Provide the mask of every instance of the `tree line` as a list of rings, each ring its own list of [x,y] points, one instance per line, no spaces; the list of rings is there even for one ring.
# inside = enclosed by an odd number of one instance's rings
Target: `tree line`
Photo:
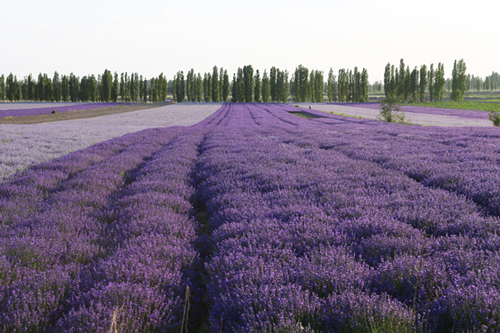
[[[399,68],[395,68],[395,66],[388,63],[385,68],[384,75],[384,90],[386,98],[402,103],[411,102],[426,102],[426,92],[428,92],[430,102],[443,100],[446,82],[444,68],[444,64],[439,63],[435,69],[432,63],[428,70],[425,64],[420,66],[420,69],[415,66],[411,72],[409,65],[405,65],[404,60],[401,58]],[[450,98],[454,101],[463,101],[464,95],[467,89],[467,84],[466,65],[463,59],[459,61],[455,60],[449,85],[451,86],[451,93]]]
[[[128,74],[126,71],[119,76],[116,72],[112,74],[107,68],[103,74],[78,77],[73,74],[60,76],[57,70],[51,79],[47,74],[40,73],[36,79],[30,74],[20,81],[12,73],[7,76],[0,75],[0,100],[18,101],[23,100],[27,101],[66,102],[117,102],[120,96],[123,102],[149,101],[154,102],[166,101],[167,96],[168,82],[163,73],[148,80],[137,73]]]

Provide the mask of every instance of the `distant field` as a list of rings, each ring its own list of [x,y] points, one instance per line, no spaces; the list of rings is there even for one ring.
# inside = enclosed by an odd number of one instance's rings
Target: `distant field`
[[[413,103],[409,103],[405,105],[414,106],[429,107],[442,108],[457,109],[466,110],[489,111],[500,111],[500,104],[495,103],[475,102],[466,101],[460,102],[456,102],[449,101],[445,102],[435,102]]]
[[[130,133],[150,128],[177,126],[190,126],[206,118],[219,108],[221,104],[206,104],[190,105],[177,104],[174,105],[91,118],[74,119],[66,121],[48,122],[33,124],[0,124],[0,181],[5,180],[17,172],[23,171],[32,165],[56,158],[97,143]],[[27,119],[32,117],[23,117]]]

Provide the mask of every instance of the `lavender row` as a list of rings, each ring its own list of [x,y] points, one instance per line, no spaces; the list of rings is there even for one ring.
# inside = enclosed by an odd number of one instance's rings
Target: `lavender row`
[[[424,114],[431,114],[449,116],[454,116],[462,118],[471,119],[484,119],[488,120],[488,113],[484,111],[472,110],[443,108],[429,107],[406,105],[404,105],[399,107],[403,112],[408,112]],[[381,103],[334,103],[332,104],[345,106],[350,107],[357,107],[373,109],[377,110],[381,110]]]
[[[331,150],[320,149],[310,142],[318,130],[330,130],[328,126],[296,118],[281,111],[279,106],[266,105],[259,109],[242,105],[232,109],[224,128],[210,133],[202,148],[199,173],[200,194],[205,202],[213,233],[213,256],[207,267],[209,282],[207,289],[211,306],[210,319],[213,331],[303,330],[308,329],[338,331],[363,329],[371,325],[386,331],[410,331],[417,328],[414,323],[436,330],[480,328],[482,324],[491,326],[498,317],[498,255],[497,219],[483,217],[473,203],[446,191],[429,189],[398,172],[388,171],[371,162],[363,162]],[[473,296],[461,292],[475,287],[477,291]],[[475,311],[463,314],[471,303]]]
[[[342,152],[353,158],[375,162],[388,169],[397,170],[429,187],[436,187],[467,196],[491,215],[500,216],[500,151],[498,144],[500,133],[497,128],[425,128],[393,124],[388,124],[372,121],[352,119],[339,120],[337,116],[329,115],[313,110],[307,111],[322,117],[301,125],[313,128],[319,123],[335,125],[335,129],[325,130],[336,135],[324,135],[322,131],[313,131],[308,137],[306,144],[323,149],[334,149]],[[287,111],[294,109],[288,106],[280,108]],[[286,115],[287,119],[294,116]],[[301,120],[291,119],[296,122]]]
[[[7,117],[14,117],[31,116],[47,114],[51,114],[54,110],[58,113],[62,113],[72,111],[77,111],[95,109],[103,108],[112,107],[120,105],[131,105],[131,103],[79,103],[75,104],[67,104],[60,106],[52,106],[50,107],[44,106],[33,108],[24,108],[0,110],[0,118]]]
[[[123,143],[116,139],[116,146],[123,148],[114,155],[109,156],[64,180],[50,188],[42,188],[45,193],[30,213],[22,216],[14,209],[5,214],[11,222],[3,228],[0,239],[1,259],[0,275],[2,278],[0,307],[2,330],[11,331],[50,329],[70,307],[72,295],[77,292],[82,282],[78,277],[90,270],[89,266],[105,254],[107,248],[102,243],[101,239],[106,237],[105,227],[109,222],[105,217],[104,212],[118,191],[134,178],[134,170],[140,167],[144,160],[167,144],[175,137],[185,130],[181,128],[170,128],[159,130],[150,130],[123,138]],[[72,167],[66,163],[87,160],[78,152],[56,162],[48,163],[48,170],[64,170],[71,173]],[[37,178],[31,183],[23,182],[23,178],[17,179],[24,187],[20,186],[19,193],[29,195],[27,190],[44,186],[45,177]],[[4,199],[12,208],[19,204],[16,197],[8,197]],[[46,170],[42,167],[34,169],[33,174],[37,170]],[[91,155],[86,159],[93,160]]]
[[[18,174],[8,182],[0,183],[0,230],[10,225],[18,223],[15,221],[21,221],[40,208],[46,196],[64,181],[73,177],[84,170],[105,160],[142,140],[157,130],[145,130],[109,140],[64,156],[51,161],[39,164],[24,172]]]

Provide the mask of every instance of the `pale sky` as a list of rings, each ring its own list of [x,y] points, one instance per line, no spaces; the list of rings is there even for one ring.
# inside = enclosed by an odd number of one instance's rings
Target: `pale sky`
[[[78,76],[101,73],[106,69],[116,72],[136,72],[149,78],[164,73],[170,80],[179,69],[186,72],[192,68],[198,73],[211,72],[214,65],[226,68],[231,75],[240,67],[249,64],[262,71],[273,66],[291,72],[301,63],[309,69],[323,70],[326,77],[331,67],[336,75],[339,68],[367,68],[370,81],[383,80],[384,67],[389,62],[398,66],[401,57],[412,68],[416,66],[444,63],[446,77],[450,77],[454,59],[464,58],[469,73],[483,77],[494,71],[500,72],[500,5],[498,0],[453,1],[433,0],[404,1],[392,0],[329,0],[256,0],[245,2],[233,0],[162,0],[119,0],[0,0],[0,23],[2,27],[0,49],[0,75],[12,73],[21,78],[29,74],[47,73],[51,77],[55,71],[64,74],[74,73]]]

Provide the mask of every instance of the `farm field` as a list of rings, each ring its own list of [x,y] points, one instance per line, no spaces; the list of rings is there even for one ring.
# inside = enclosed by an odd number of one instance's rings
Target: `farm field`
[[[173,126],[189,126],[202,120],[217,110],[221,104],[200,104],[196,105],[172,105],[93,118],[75,119],[71,120],[24,125],[14,124],[0,124],[0,181],[5,180],[17,172],[24,170],[30,166],[62,156],[72,152],[115,137],[149,128]]]
[[[280,104],[242,104],[206,105],[204,121],[189,124],[185,108],[177,122],[160,118],[160,111],[146,110],[134,117],[86,120],[77,126],[104,135],[96,129],[129,128],[128,133],[34,166],[0,184],[0,331],[98,332],[195,331],[222,332],[449,332],[476,331],[495,332],[500,330],[500,128],[453,128],[412,126],[338,116],[326,112]],[[310,115],[303,118],[291,113],[303,110]]]
[[[470,126],[479,127],[493,127],[492,122],[488,120],[488,113],[484,111],[462,110],[442,109],[431,107],[418,107],[402,106],[400,110],[404,111],[407,122],[417,125],[430,126],[455,127],[466,127]],[[299,107],[306,109],[310,107],[313,109],[354,117],[361,117],[365,119],[376,119],[380,112],[380,103],[290,103],[290,105],[299,105]]]
[[[0,118],[9,117],[18,117],[42,115],[47,114],[51,114],[54,110],[58,113],[73,111],[93,109],[104,108],[121,105],[130,105],[130,103],[2,103],[0,106]]]

